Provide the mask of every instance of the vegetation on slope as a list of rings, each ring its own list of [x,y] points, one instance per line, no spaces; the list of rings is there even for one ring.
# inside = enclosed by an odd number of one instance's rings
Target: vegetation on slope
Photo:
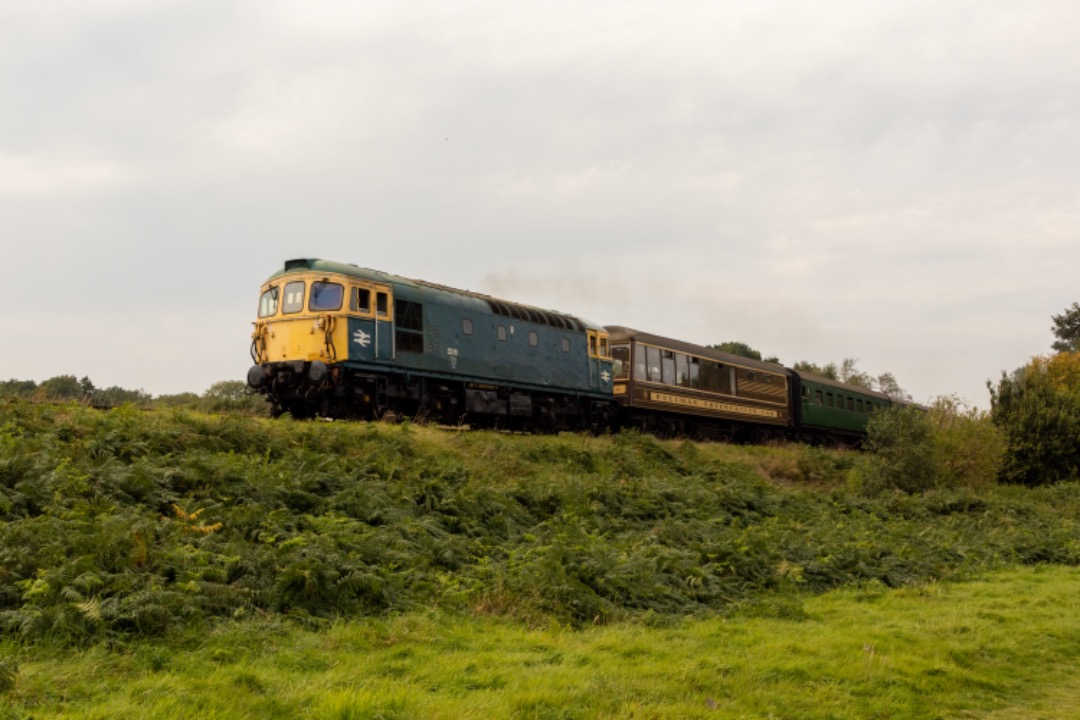
[[[914,495],[867,483],[878,471],[854,454],[799,447],[749,448],[662,441],[633,433],[601,438],[513,436],[489,432],[461,433],[400,424],[305,423],[125,407],[100,413],[79,405],[40,406],[10,401],[0,415],[0,630],[7,637],[81,643],[114,636],[153,635],[223,620],[281,614],[316,624],[335,617],[380,614],[430,607],[578,624],[633,617],[663,622],[663,618],[757,604],[771,614],[801,613],[795,595],[865,581],[897,586],[1019,562],[1077,564],[1080,499],[1073,484],[1034,489],[989,486],[942,488]]]

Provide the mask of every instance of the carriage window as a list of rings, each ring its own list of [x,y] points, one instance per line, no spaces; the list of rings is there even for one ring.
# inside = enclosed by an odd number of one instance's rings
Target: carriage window
[[[820,405],[824,405],[824,398],[823,391],[819,389],[815,391],[816,400],[816,404]]]
[[[700,389],[710,392],[719,392],[721,389],[720,374],[721,376],[721,366],[714,362],[709,360],[700,360],[700,370],[699,385]]]
[[[662,353],[662,382],[665,384],[674,385],[676,381],[675,370],[675,354],[671,351],[664,350]]]
[[[473,335],[473,321],[468,318],[463,318],[462,325],[463,335]]]
[[[350,300],[350,311],[355,312],[370,313],[371,309],[370,302],[370,290],[362,288],[354,288],[352,290]]]
[[[830,393],[826,393],[826,407],[834,407],[834,400],[833,393],[829,392]]]
[[[303,310],[305,283],[301,281],[287,283],[284,289],[284,301],[282,305],[282,311],[288,314],[297,313]]]
[[[647,369],[646,347],[637,344],[634,356],[634,380],[648,380]]]
[[[611,347],[613,362],[613,375],[616,380],[624,380],[629,378],[630,364],[630,349],[628,345],[616,345]]]
[[[649,380],[657,382],[661,381],[661,361],[660,356],[661,352],[659,348],[651,347],[646,347],[647,372]]]
[[[696,388],[700,388],[700,362],[698,358],[694,357],[689,357],[689,387]]]
[[[310,311],[323,311],[340,310],[342,306],[344,294],[344,287],[338,283],[318,282],[313,282],[311,288],[309,307]]]
[[[688,358],[685,354],[678,353],[675,357],[676,373],[676,380],[678,385],[685,387],[689,387],[690,385],[689,381]]]
[[[847,397],[847,409],[850,411],[854,411],[855,408],[854,401],[851,397]]]
[[[272,316],[277,313],[279,298],[279,287],[271,287],[264,292],[260,298],[258,315],[260,318]]]

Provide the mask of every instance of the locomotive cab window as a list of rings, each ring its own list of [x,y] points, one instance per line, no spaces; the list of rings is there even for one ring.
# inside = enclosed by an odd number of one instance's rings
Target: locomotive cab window
[[[383,318],[388,317],[389,311],[389,304],[388,293],[384,292],[376,292],[376,311],[378,316]]]
[[[258,315],[260,318],[269,317],[277,314],[279,299],[279,288],[275,286],[267,289],[260,297]]]
[[[371,311],[371,294],[369,289],[363,288],[358,288],[354,287],[351,291],[350,298],[350,311],[370,315]]]
[[[344,288],[341,284],[322,281],[312,283],[310,292],[309,307],[310,311],[332,311],[341,309],[344,295]]]
[[[291,314],[303,311],[305,284],[303,281],[296,281],[285,284],[284,293],[284,301],[282,304],[282,313]]]

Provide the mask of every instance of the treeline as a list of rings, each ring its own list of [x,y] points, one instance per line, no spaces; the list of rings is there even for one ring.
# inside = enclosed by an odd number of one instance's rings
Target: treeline
[[[858,368],[856,358],[844,358],[840,364],[832,362],[823,365],[809,361],[801,360],[791,365],[792,369],[800,372],[809,373],[840,382],[881,392],[895,399],[911,401],[912,397],[899,383],[891,372],[885,372],[878,375],[873,375]],[[769,363],[782,364],[778,356],[764,356],[760,351],[741,341],[727,341],[706,346],[725,352]]]
[[[268,405],[263,397],[256,394],[243,381],[223,381],[212,384],[202,395],[191,392],[154,396],[141,389],[134,390],[116,386],[98,388],[86,375],[79,380],[73,375],[59,375],[40,382],[12,379],[0,382],[0,401],[14,399],[40,403],[58,403],[73,402],[97,408],[108,408],[130,405],[144,409],[157,408],[181,408],[209,412],[227,412],[259,416],[268,415]]]

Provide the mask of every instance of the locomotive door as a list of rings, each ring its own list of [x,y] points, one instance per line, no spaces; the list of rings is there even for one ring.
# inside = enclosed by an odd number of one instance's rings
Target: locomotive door
[[[350,288],[348,328],[349,344],[349,360],[361,362],[391,361],[395,356],[392,307],[392,292],[390,286],[364,283]]]
[[[609,393],[612,389],[612,360],[610,356],[608,335],[594,330],[587,330],[588,343],[589,389]]]

